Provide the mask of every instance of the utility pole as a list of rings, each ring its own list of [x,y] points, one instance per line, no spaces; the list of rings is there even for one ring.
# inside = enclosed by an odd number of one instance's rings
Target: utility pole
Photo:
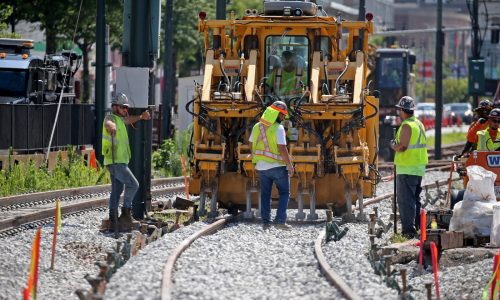
[[[442,0],[438,0],[437,5],[437,24],[436,37],[435,70],[436,74],[435,81],[435,97],[436,109],[435,132],[435,159],[437,160],[441,159],[441,137],[442,115],[443,106],[442,95],[442,70],[443,50],[443,46],[444,38],[442,28]]]
[[[473,16],[472,21],[473,44],[472,47],[472,60],[476,60],[480,59],[480,48],[479,15],[479,5],[478,0],[473,0],[472,9]],[[473,102],[475,106],[479,106],[479,95],[475,94],[474,94],[473,98]],[[468,68],[471,68],[470,64]]]
[[[365,0],[359,0],[358,18],[358,21],[363,21],[365,18],[366,11],[365,6]]]
[[[123,61],[124,66],[140,69],[148,68],[148,88],[147,103],[148,107],[154,106],[154,73],[152,70],[154,66],[158,42],[155,40],[158,36],[159,32],[160,7],[159,2],[151,0],[147,1],[124,0],[124,7]],[[133,217],[136,219],[143,219],[145,211],[149,209],[151,202],[151,166],[152,144],[152,120],[135,122],[134,128],[129,128],[128,132],[132,156],[129,166],[139,183],[139,189],[134,198],[132,207],[133,211]],[[146,108],[144,107],[130,107],[130,115],[140,115]],[[134,99],[129,99],[133,104]]]
[[[175,76],[173,68],[173,16],[173,4],[174,0],[167,0],[166,4],[165,21],[164,25],[165,39],[164,52],[165,56],[164,63],[164,82],[162,100],[162,122],[161,141],[171,138],[171,109],[175,94],[174,84]]]
[[[358,17],[358,21],[364,21],[365,19],[366,10],[365,9],[365,0],[360,0],[359,2]],[[360,30],[359,35],[359,50],[362,50],[364,42],[364,30]]]
[[[219,20],[225,20],[226,18],[226,0],[216,0],[216,19]]]
[[[95,135],[96,139],[95,144],[95,148],[96,156],[101,164],[103,162],[102,149],[102,125],[104,118],[106,99],[106,90],[105,86],[106,78],[106,65],[107,61],[105,36],[106,34],[105,0],[97,0],[96,30],[96,62],[95,99],[96,124],[95,129]]]

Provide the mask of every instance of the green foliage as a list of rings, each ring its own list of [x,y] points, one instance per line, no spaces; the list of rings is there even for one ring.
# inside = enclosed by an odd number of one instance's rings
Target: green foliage
[[[375,36],[370,36],[369,39],[369,44],[371,44],[377,47],[378,48],[383,48],[385,44],[383,36],[379,36],[377,35]]]
[[[192,125],[189,129],[181,133],[181,138],[179,138],[177,134],[174,138],[165,140],[159,149],[152,154],[152,161],[153,169],[160,172],[164,177],[171,177],[182,176],[183,174],[182,170],[181,155],[184,154],[186,167],[188,172],[188,160],[189,162],[188,150],[190,143],[190,139],[192,131]]]
[[[20,38],[20,35],[8,31],[9,26],[8,22],[9,20],[8,19],[11,15],[13,11],[13,7],[12,6],[5,3],[0,3],[0,38]]]
[[[203,34],[198,31],[198,14],[201,10],[207,13],[207,19],[211,20],[215,19],[215,5],[216,1],[210,0],[199,0],[197,1],[174,1],[173,10],[174,35],[173,40],[173,46],[175,59],[179,67],[178,71],[179,77],[189,76],[191,70],[201,69],[205,50],[204,47]],[[233,0],[227,7],[226,19],[229,19],[233,10],[236,18],[241,18],[247,8],[254,8],[262,12],[263,0]],[[160,60],[163,61],[164,49],[163,43],[164,41],[164,26],[162,26],[161,43],[161,56]],[[161,11],[166,12],[165,0]]]
[[[240,19],[245,15],[245,10],[248,9],[257,9],[258,12],[261,13],[263,12],[263,1],[261,0],[234,0],[226,7],[227,15],[226,13],[228,20],[230,17],[233,10],[235,14],[235,18]]]
[[[393,243],[402,243],[408,241],[408,239],[401,234],[399,233],[394,234],[390,239],[390,242]]]
[[[441,143],[443,145],[447,145],[465,141],[467,133],[465,132],[450,132],[452,133],[448,133],[442,134]],[[436,137],[432,136],[427,139],[427,143],[426,143],[428,147],[433,147],[435,143],[435,138]]]
[[[468,82],[466,78],[454,78],[450,77],[443,80],[443,103],[467,102],[468,98],[468,94],[467,87]],[[426,99],[435,99],[435,85],[434,81],[426,83],[420,82],[416,83],[416,95],[422,103]],[[424,95],[424,89],[425,91],[425,98]]]
[[[105,168],[98,168],[98,172],[88,166],[81,156],[78,156],[75,152],[70,150],[68,154],[68,159],[63,161],[60,153],[55,167],[53,171],[49,171],[46,166],[39,167],[32,161],[27,163],[11,164],[8,169],[0,171],[0,196],[6,196],[25,193],[29,193],[93,185],[109,183],[109,176]]]
[[[182,170],[180,148],[177,143],[175,138],[173,139],[166,139],[161,146],[157,151],[153,153],[152,158],[153,168],[161,171],[164,176],[168,177],[181,176],[182,174]]]

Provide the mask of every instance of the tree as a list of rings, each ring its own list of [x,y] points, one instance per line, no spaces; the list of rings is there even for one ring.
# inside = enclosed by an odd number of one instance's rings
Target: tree
[[[198,14],[201,10],[207,13],[207,18],[215,19],[215,0],[200,0],[198,1],[174,1],[173,10],[174,35],[173,39],[174,59],[178,66],[179,76],[189,76],[191,70],[197,68],[201,68],[203,51],[203,36],[197,31],[198,18]],[[164,30],[164,26],[162,26],[162,31],[161,48],[162,52],[160,60],[163,61],[163,52],[164,48],[163,44]],[[161,10],[166,11],[165,6]]]
[[[8,30],[8,25],[9,17],[12,15],[13,11],[13,7],[10,5],[6,3],[0,3],[0,38],[19,38],[19,36],[14,33],[10,33],[6,30]]]
[[[92,0],[81,9],[78,26],[74,39],[74,43],[76,43],[82,52],[82,60],[83,58],[82,94],[81,98],[84,103],[88,101],[91,97],[90,93],[89,54],[96,40],[96,13],[97,15],[96,1]],[[106,22],[109,26],[110,36],[110,45],[115,48],[121,46],[121,42],[123,23],[123,8],[122,1],[116,0],[106,0]],[[73,0],[77,5],[68,10],[67,19],[68,23],[72,20],[78,19],[79,0]],[[72,41],[74,28],[66,31],[61,35],[61,38]]]
[[[246,9],[256,9],[260,14],[263,10],[263,1],[261,0],[233,0],[227,7],[227,17],[229,20],[230,16],[232,10],[235,14],[235,18],[242,18],[245,14]]]

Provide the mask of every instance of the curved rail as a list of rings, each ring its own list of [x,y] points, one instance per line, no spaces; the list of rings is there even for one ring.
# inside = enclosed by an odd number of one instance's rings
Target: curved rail
[[[176,247],[169,256],[165,265],[163,272],[162,284],[161,289],[161,300],[172,300],[172,275],[175,263],[182,253],[197,239],[204,235],[211,234],[219,230],[224,227],[227,221],[230,217],[219,220],[209,225],[204,228],[193,234]]]
[[[321,270],[330,283],[334,285],[337,289],[343,293],[346,298],[350,300],[354,300],[361,299],[345,282],[330,266],[325,257],[322,250],[322,242],[325,237],[325,231],[322,231],[319,235],[315,242],[315,253]]]

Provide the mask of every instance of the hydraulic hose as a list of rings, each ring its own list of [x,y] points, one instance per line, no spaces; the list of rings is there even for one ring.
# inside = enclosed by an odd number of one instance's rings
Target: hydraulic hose
[[[334,96],[338,95],[337,94],[339,83],[340,80],[346,72],[348,68],[349,64],[349,59],[350,58],[346,57],[345,62],[345,67],[341,74],[338,77],[335,82],[334,92]]]

